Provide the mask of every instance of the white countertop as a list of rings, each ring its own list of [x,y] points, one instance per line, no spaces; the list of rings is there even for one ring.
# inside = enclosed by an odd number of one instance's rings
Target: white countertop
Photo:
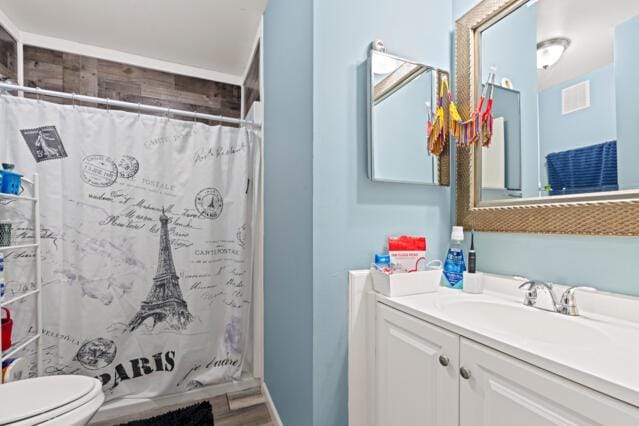
[[[486,275],[484,294],[476,295],[441,287],[438,292],[404,297],[390,298],[377,294],[378,301],[467,338],[486,345],[568,379],[633,405],[639,407],[639,298],[600,292],[581,291],[576,294],[581,316],[572,317],[522,305],[524,292],[517,287],[522,281],[498,276]],[[469,302],[477,302],[492,310],[488,316],[485,311],[470,309],[451,309],[451,304],[461,303],[462,307],[470,307]],[[558,297],[565,287],[555,286]],[[499,326],[502,314],[504,327]],[[522,327],[518,329],[516,318]]]

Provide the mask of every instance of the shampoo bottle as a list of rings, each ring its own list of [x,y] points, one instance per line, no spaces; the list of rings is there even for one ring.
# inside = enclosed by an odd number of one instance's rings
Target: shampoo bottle
[[[463,274],[466,269],[462,245],[464,237],[463,231],[463,227],[457,226],[453,226],[451,236],[451,241],[444,264],[443,273],[445,285],[452,288],[459,289],[463,289]]]

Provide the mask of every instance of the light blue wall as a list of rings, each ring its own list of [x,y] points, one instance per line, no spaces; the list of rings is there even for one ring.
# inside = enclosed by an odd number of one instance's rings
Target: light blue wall
[[[539,93],[540,135],[541,168],[542,186],[548,182],[545,158],[547,154],[590,145],[616,140],[616,110],[614,84],[614,65],[610,64],[578,78],[561,83]],[[561,103],[562,89],[579,83],[590,80],[591,100],[590,108],[563,115],[561,111]]]
[[[539,93],[541,155],[544,157],[549,153],[571,149],[604,142],[616,139],[616,110],[614,84],[614,65],[610,64],[587,74],[552,87]],[[591,107],[562,116],[561,103],[562,89],[586,81],[590,81],[591,99]]]
[[[632,272],[639,252],[639,239],[630,237],[560,236],[499,233],[476,233],[475,238],[479,271],[522,276],[533,279],[539,279],[573,285],[586,285],[609,291],[639,296],[639,282]]]
[[[434,100],[432,98],[434,73],[427,72],[420,75],[374,106],[373,111],[373,142],[374,160],[373,169],[376,180],[418,183],[434,183],[434,157],[430,155],[426,149],[428,136],[426,132],[428,119],[428,111]]]
[[[428,256],[440,258],[444,255],[450,224],[450,189],[416,185],[371,182],[367,177],[366,126],[366,60],[368,46],[373,39],[381,38],[391,53],[447,69],[450,63],[450,38],[452,9],[450,0],[400,0],[390,1],[348,0],[321,0],[315,2],[314,91],[314,300],[314,424],[318,426],[347,425],[347,270],[369,267],[374,253],[382,250],[387,235],[407,234],[427,235],[429,247]]]
[[[639,280],[630,273],[636,263],[636,258],[639,251],[639,238],[607,237],[593,237],[487,233],[477,233],[476,248],[478,252],[478,268],[489,272],[524,275],[533,278],[576,284],[589,284],[601,289],[639,295]],[[468,8],[469,0],[453,0],[454,20],[458,19]]]
[[[313,336],[312,311],[312,229],[312,125],[313,121],[312,88],[313,79],[312,60],[312,0],[270,0],[264,19],[264,71],[265,133],[264,254],[265,380],[285,425],[312,425],[312,340]]]
[[[614,51],[617,105],[618,164],[620,189],[634,189],[639,188],[639,168],[637,164],[639,157],[639,117],[637,113],[639,94],[639,86],[637,82],[637,70],[639,70],[639,55],[636,50],[639,43],[639,15],[615,27],[615,44]]]
[[[486,80],[492,66],[496,68],[496,83],[501,84],[502,78],[506,77],[512,81],[514,89],[520,92],[521,133],[521,156],[525,160],[521,162],[521,190],[524,197],[538,196],[539,177],[537,163],[529,160],[537,157],[538,144],[537,83],[536,54],[536,7],[520,7],[506,19],[498,22],[483,32],[481,45],[482,49],[481,61],[482,71],[482,81]]]
[[[476,0],[453,0],[453,14],[454,20],[456,20],[463,16],[466,13],[475,6],[479,2]]]

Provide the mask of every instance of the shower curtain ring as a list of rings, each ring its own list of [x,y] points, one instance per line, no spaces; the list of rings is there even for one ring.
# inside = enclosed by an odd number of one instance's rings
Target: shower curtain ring
[[[106,98],[106,103],[107,111],[110,112],[110,99],[108,98]]]
[[[40,88],[38,87],[35,88],[36,93],[36,97],[38,102],[40,101],[40,94],[39,92]]]
[[[141,113],[141,104],[142,103],[138,102],[138,118],[140,117]]]
[[[74,93],[72,93],[72,104],[75,109],[76,106],[76,94]]]
[[[170,111],[170,107],[167,107],[165,115],[167,119],[169,119]]]

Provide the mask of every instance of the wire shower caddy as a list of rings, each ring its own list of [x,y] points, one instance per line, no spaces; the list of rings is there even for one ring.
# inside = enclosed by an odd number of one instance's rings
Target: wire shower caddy
[[[40,213],[39,180],[37,172],[31,180],[22,177],[22,181],[32,186],[31,196],[16,195],[3,193],[0,193],[0,200],[10,200],[33,203],[34,242],[30,244],[24,244],[4,246],[0,247],[0,252],[5,253],[13,250],[28,249],[35,249],[35,288],[22,294],[0,302],[0,307],[4,308],[14,303],[27,298],[32,297],[36,297],[35,334],[27,339],[18,343],[14,344],[0,355],[0,363],[11,358],[32,344],[36,345],[35,359],[38,377],[43,375],[42,351],[42,324],[41,249]],[[0,341],[2,337],[2,331],[0,327]]]

